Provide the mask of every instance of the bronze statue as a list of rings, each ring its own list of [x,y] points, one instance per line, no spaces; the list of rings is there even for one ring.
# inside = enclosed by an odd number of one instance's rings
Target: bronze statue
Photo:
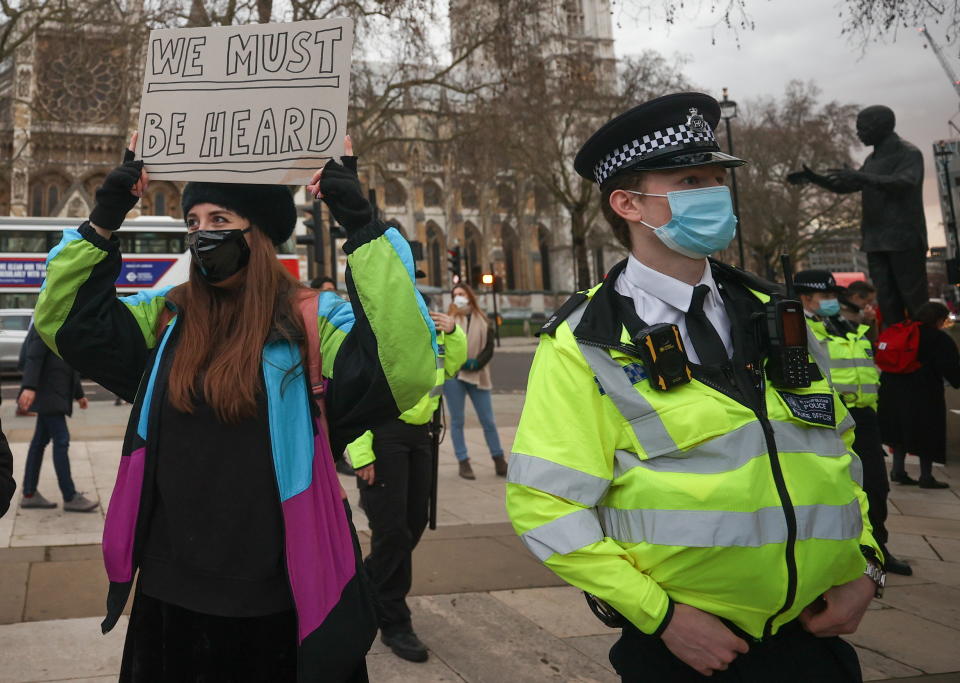
[[[895,134],[895,113],[887,106],[875,105],[863,109],[858,115],[856,123],[857,136],[864,144],[875,147],[860,169],[829,169],[825,175],[818,174],[804,164],[803,170],[788,174],[787,181],[796,184],[810,182],[836,193],[862,192],[862,250],[867,252],[870,276],[877,289],[878,300],[884,323],[889,325],[903,320],[907,314],[912,316],[920,306],[928,301],[926,269],[927,238],[922,193],[924,171],[922,154],[919,149]]]

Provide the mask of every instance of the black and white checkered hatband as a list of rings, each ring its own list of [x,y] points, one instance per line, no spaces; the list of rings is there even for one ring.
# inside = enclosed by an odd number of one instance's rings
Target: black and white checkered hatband
[[[595,166],[594,175],[598,184],[602,183],[622,168],[653,153],[669,147],[675,147],[692,143],[716,143],[713,132],[708,124],[702,122],[703,131],[694,131],[684,123],[669,127],[664,130],[654,132],[632,141],[618,148],[606,156]]]

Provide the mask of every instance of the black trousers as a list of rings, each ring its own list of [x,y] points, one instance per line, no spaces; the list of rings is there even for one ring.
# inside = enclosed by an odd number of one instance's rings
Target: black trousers
[[[862,676],[858,659],[854,648],[839,638],[818,638],[804,631],[796,621],[782,627],[774,637],[759,643],[747,641],[751,651],[736,657],[727,670],[715,672],[712,677],[704,677],[672,654],[660,638],[644,634],[631,625],[624,629],[620,638],[610,651],[609,658],[624,683],[690,683],[704,681],[728,683],[861,683]]]
[[[877,298],[884,324],[890,325],[905,320],[905,310],[912,316],[929,299],[926,266],[925,252],[918,249],[903,251],[880,251],[867,253],[869,274],[877,290]]]
[[[405,599],[412,585],[412,553],[422,535],[427,523],[431,465],[430,443],[427,425],[411,425],[395,420],[374,430],[375,480],[372,486],[358,479],[361,503],[369,521],[371,536],[371,551],[363,564],[379,599],[379,617],[381,630],[387,635],[411,629],[411,615]]]
[[[868,499],[869,508],[868,515],[876,541],[884,549],[889,536],[884,524],[887,517],[887,498],[889,491],[889,481],[887,475],[879,423],[876,412],[869,408],[850,408],[849,412],[856,422],[855,439],[853,448],[860,458],[863,466],[863,487]]]

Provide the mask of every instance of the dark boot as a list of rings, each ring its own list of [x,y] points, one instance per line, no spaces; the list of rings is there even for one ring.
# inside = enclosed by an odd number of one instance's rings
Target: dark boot
[[[459,476],[465,479],[472,480],[476,479],[469,461],[469,459],[464,459],[466,460],[458,461],[459,471]]]
[[[895,473],[894,471],[891,471],[890,476],[890,481],[903,485],[917,485],[918,481],[909,476],[906,472]]]
[[[921,477],[919,481],[919,487],[925,489],[945,489],[951,486],[947,483],[936,480],[932,475],[928,477]]]
[[[411,629],[410,631],[403,631],[389,635],[382,633],[381,637],[381,641],[397,656],[408,661],[420,663],[427,661],[429,655],[426,647]]]
[[[907,576],[911,576],[913,572],[912,568],[908,562],[897,558],[884,547],[883,552],[885,561],[884,566],[885,570],[890,573]]]
[[[495,467],[495,472],[497,476],[506,477],[508,470],[508,466],[506,461],[503,455],[498,456],[494,456],[493,460]]]

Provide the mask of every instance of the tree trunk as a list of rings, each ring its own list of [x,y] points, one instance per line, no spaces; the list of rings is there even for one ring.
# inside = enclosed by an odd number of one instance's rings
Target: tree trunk
[[[589,289],[593,283],[590,276],[589,267],[589,257],[586,242],[585,209],[574,207],[571,211],[571,225],[574,265],[576,284],[577,291]]]
[[[270,23],[272,16],[273,0],[257,0],[258,19],[259,23]]]

